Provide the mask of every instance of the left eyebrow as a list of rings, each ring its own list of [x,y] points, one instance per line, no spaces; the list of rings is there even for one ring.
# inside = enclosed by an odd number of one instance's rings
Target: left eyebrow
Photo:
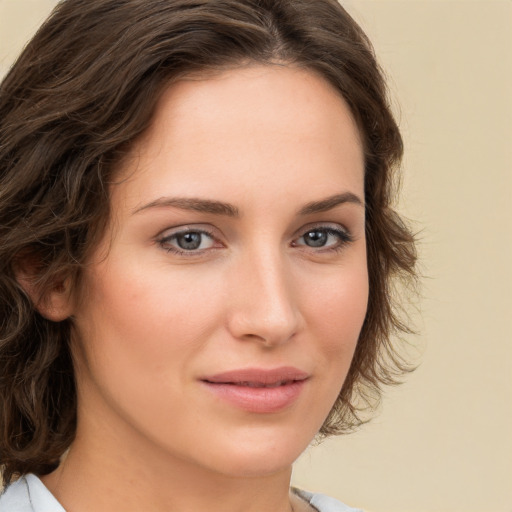
[[[300,209],[299,215],[308,215],[325,212],[330,210],[341,204],[350,203],[364,207],[363,201],[356,195],[350,192],[343,193],[334,195],[319,201],[310,202]]]
[[[190,210],[200,212],[237,218],[241,216],[238,208],[228,203],[198,198],[182,198],[162,197],[136,209],[133,214],[152,208],[172,207],[185,210]]]

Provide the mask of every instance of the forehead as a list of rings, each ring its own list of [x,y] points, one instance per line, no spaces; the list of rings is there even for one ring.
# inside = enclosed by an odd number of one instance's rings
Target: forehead
[[[255,65],[228,70],[212,75],[190,77],[170,86],[159,100],[150,128],[134,146],[131,159],[123,167],[137,183],[133,188],[133,200],[162,195],[162,190],[177,195],[189,195],[192,186],[194,195],[221,196],[229,192],[227,185],[236,185],[237,191],[252,194],[264,185],[272,184],[275,190],[287,190],[291,197],[294,188],[302,196],[306,187],[312,195],[322,195],[345,186],[363,190],[364,172],[363,152],[358,129],[347,105],[341,96],[325,79],[306,69],[277,65]]]
[[[249,65],[212,74],[196,75],[183,79],[169,87],[158,101],[154,119],[145,137],[156,139],[165,128],[165,135],[170,135],[172,127],[178,128],[186,136],[192,136],[200,143],[207,132],[206,140],[213,134],[224,135],[227,142],[238,134],[247,135],[240,130],[252,130],[252,136],[248,143],[258,135],[257,128],[265,128],[264,136],[270,132],[302,138],[323,137],[329,134],[339,137],[355,148],[361,145],[359,132],[348,106],[338,91],[322,77],[310,70],[286,65]]]

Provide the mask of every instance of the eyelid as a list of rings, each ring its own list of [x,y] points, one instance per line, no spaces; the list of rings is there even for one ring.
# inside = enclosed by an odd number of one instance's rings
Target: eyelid
[[[213,229],[207,227],[203,224],[188,224],[171,228],[167,228],[154,238],[155,242],[163,249],[167,252],[190,257],[199,256],[212,249],[217,247],[211,247],[204,249],[190,250],[186,250],[170,244],[170,240],[177,236],[189,233],[197,233],[208,236],[213,242],[214,244],[224,245],[220,242],[218,234],[217,236]]]
[[[342,224],[333,222],[318,222],[316,223],[312,223],[302,227],[296,231],[295,237],[298,238],[302,236],[307,233],[316,229],[321,230],[325,230],[343,233],[352,238],[351,230]]]
[[[349,244],[355,241],[355,237],[352,235],[351,231],[344,226],[336,223],[315,223],[304,227],[299,231],[297,236],[294,239],[292,245],[296,247],[305,248],[313,251],[317,253],[337,252],[342,250]],[[298,240],[304,237],[307,233],[315,230],[322,231],[326,231],[327,233],[338,237],[338,243],[326,246],[315,247],[297,243]]]
[[[156,239],[168,238],[180,234],[190,232],[199,232],[207,234],[213,237],[215,236],[213,233],[214,229],[204,224],[186,224],[173,227],[168,227],[161,231],[155,238]]]

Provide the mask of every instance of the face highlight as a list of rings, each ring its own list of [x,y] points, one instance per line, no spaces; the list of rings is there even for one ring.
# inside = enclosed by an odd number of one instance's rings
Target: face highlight
[[[336,399],[349,368],[366,311],[368,294],[364,204],[364,161],[358,130],[346,104],[332,87],[312,72],[290,67],[258,66],[229,70],[215,77],[178,82],[164,92],[149,131],[136,143],[112,190],[112,222],[83,277],[88,299],[74,312],[79,416],[77,443],[104,436],[106,452],[128,446],[213,472],[231,475],[261,475],[287,469],[317,433]]]

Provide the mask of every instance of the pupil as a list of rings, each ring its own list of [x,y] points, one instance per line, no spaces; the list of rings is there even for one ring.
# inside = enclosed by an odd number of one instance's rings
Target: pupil
[[[181,235],[177,239],[178,244],[181,249],[192,250],[196,249],[200,246],[201,242],[201,233],[186,233]]]
[[[325,245],[327,241],[327,233],[324,231],[315,230],[317,231],[311,231],[307,233],[305,238],[307,245],[314,247],[321,247]]]

